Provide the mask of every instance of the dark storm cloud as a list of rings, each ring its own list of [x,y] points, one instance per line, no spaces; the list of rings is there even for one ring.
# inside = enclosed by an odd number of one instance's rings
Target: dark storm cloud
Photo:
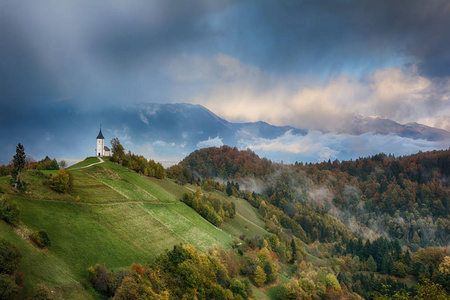
[[[224,4],[212,4],[207,1],[196,1],[66,1],[62,2],[46,1],[5,1],[0,4],[0,72],[1,103],[18,104],[38,102],[50,102],[68,99],[107,99],[117,102],[119,97],[136,96],[128,92],[145,93],[145,89],[139,91],[139,85],[145,85],[144,79],[155,82],[162,88],[164,78],[160,75],[163,62],[176,52],[197,49],[214,33],[204,21],[204,15],[217,12],[225,8]]]
[[[404,0],[396,1],[255,1],[209,1],[205,0],[185,1],[43,1],[1,1],[0,6],[0,101],[12,103],[49,102],[70,99],[86,102],[169,101],[175,97],[171,91],[178,82],[166,74],[167,64],[175,57],[182,54],[202,56],[212,56],[220,53],[237,58],[244,63],[269,71],[323,76],[330,73],[359,72],[366,76],[378,68],[407,63],[417,64],[425,76],[450,76],[450,17],[450,2],[445,0],[419,1]],[[197,95],[186,95],[187,101]],[[196,93],[202,93],[201,85]]]
[[[245,52],[256,60],[260,59],[267,66],[275,70],[287,69],[291,71],[300,69],[304,72],[314,73],[332,71],[338,72],[346,69],[359,68],[372,65],[372,69],[398,61],[417,63],[426,76],[450,76],[450,52],[446,50],[450,47],[450,2],[445,0],[419,1],[402,0],[398,1],[329,1],[255,1],[246,8],[248,13],[236,25],[235,35],[239,37],[239,50]]]

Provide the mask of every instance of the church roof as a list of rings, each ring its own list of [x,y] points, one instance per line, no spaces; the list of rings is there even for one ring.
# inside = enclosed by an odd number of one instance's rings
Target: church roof
[[[110,151],[110,149],[106,146],[104,146],[104,150],[106,151]]]
[[[97,139],[104,139],[101,129],[100,130],[100,131],[97,137]]]

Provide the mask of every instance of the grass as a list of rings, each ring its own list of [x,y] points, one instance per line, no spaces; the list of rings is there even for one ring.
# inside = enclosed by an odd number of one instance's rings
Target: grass
[[[266,290],[267,296],[268,294],[269,299],[274,299],[272,300],[278,299],[278,295],[280,291],[281,287],[281,285],[289,282],[289,279],[283,275],[279,274],[280,282],[277,286],[271,287]]]
[[[142,188],[135,184],[135,181],[130,181],[126,179],[121,176],[116,172],[114,172],[108,168],[106,168],[101,165],[95,165],[82,171],[84,173],[92,178],[94,178],[115,191],[121,194],[125,199],[129,200],[152,201],[157,201],[157,198]]]
[[[27,286],[34,286],[39,283],[43,283],[55,291],[56,299],[92,299],[92,296],[85,290],[64,260],[58,258],[52,251],[40,250],[28,241],[21,238],[4,222],[0,220],[0,236],[12,243],[17,247],[22,255],[21,263],[19,268],[20,272],[25,274],[24,278]]]
[[[85,202],[114,202],[127,201],[128,199],[123,195],[113,189],[95,178],[95,177],[87,175],[84,170],[75,170],[71,172],[75,175],[74,185],[69,194],[74,197],[79,197],[80,201]]]
[[[24,179],[29,185],[26,193],[19,193],[12,190],[9,183],[10,177],[0,177],[0,191],[6,192],[19,205],[21,212],[22,227],[29,231],[43,229],[48,233],[52,245],[47,249],[41,250],[15,232],[4,222],[0,220],[0,236],[15,244],[24,256],[19,270],[25,274],[26,285],[31,288],[41,282],[52,288],[59,299],[88,299],[93,297],[79,283],[85,280],[87,268],[101,262],[111,269],[128,268],[133,263],[143,264],[153,260],[157,255],[181,242],[188,243],[205,252],[214,244],[224,248],[229,248],[233,239],[232,235],[264,235],[263,222],[257,217],[255,209],[243,199],[227,198],[235,202],[238,215],[221,229],[214,226],[204,219],[192,209],[178,200],[183,193],[196,188],[189,186],[181,186],[168,179],[161,180],[142,176],[117,164],[107,161],[89,167],[85,167],[98,161],[97,157],[91,157],[69,168],[75,176],[74,186],[67,195],[52,191],[46,183],[49,174],[58,171],[51,171],[39,173],[31,171],[24,173]],[[222,193],[217,193],[220,197],[225,198]]]
[[[96,163],[100,161],[97,157],[89,157],[84,160],[78,163],[73,165],[68,168],[69,170],[74,169],[75,169],[87,166],[91,164]]]
[[[192,209],[183,203],[180,202],[172,205],[159,205],[145,204],[144,207],[149,210],[152,216],[157,219],[180,238],[180,241],[191,244],[203,251],[207,250],[214,244],[224,248],[229,248],[233,238],[228,234],[217,228],[201,217]]]
[[[259,217],[257,212],[255,208],[251,206],[249,202],[243,199],[233,197],[231,201],[235,203],[236,209],[236,213],[235,218],[230,220],[221,227],[228,232],[234,236],[238,237],[243,234],[249,237],[259,236],[263,236],[269,233],[264,229],[265,224]]]
[[[96,263],[105,263],[109,266],[128,266],[135,262],[146,262],[148,259],[147,253],[138,250],[131,244],[121,238],[109,225],[106,220],[113,218],[107,210],[101,214],[93,213],[88,205],[76,203],[60,202],[40,201],[22,198],[15,198],[21,210],[23,223],[29,228],[33,230],[44,229],[48,234],[52,243],[48,250],[66,263],[72,273],[76,276],[77,280],[82,280],[86,268]]]
[[[110,162],[105,162],[102,166],[106,167],[119,175],[126,180],[133,183],[137,187],[156,197],[159,201],[164,202],[176,202],[179,200],[175,196],[163,189],[162,189],[156,185],[147,177],[142,176],[132,171],[117,164]]]
[[[174,181],[171,179],[163,179],[163,180],[151,177],[149,177],[148,180],[158,187],[163,189],[167,191],[175,197],[179,199],[181,199],[184,193],[189,192],[193,192],[187,186],[187,185],[183,186],[178,184]]]

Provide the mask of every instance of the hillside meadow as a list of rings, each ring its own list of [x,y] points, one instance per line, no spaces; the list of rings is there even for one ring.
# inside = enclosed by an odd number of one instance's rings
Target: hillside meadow
[[[100,263],[111,269],[129,268],[133,263],[145,264],[154,260],[156,256],[180,243],[189,244],[202,251],[208,251],[214,244],[225,249],[229,249],[234,237],[244,234],[254,235],[266,233],[263,224],[249,203],[241,199],[234,199],[238,215],[220,228],[215,227],[186,205],[178,200],[184,192],[192,193],[192,188],[181,186],[169,179],[162,180],[143,176],[114,163],[107,161],[100,163],[94,156],[68,168],[75,176],[74,187],[66,194],[55,192],[48,187],[47,176],[58,171],[43,171],[29,170],[24,175],[24,179],[28,184],[27,192],[18,193],[9,188],[9,176],[0,178],[0,189],[19,205],[21,213],[21,222],[17,229],[0,220],[0,237],[14,244],[23,256],[19,269],[24,275],[26,286],[30,288],[42,283],[50,287],[60,299],[87,299],[93,296],[83,288],[87,267]],[[35,230],[45,230],[50,237],[51,246],[43,250],[36,247],[27,236]]]

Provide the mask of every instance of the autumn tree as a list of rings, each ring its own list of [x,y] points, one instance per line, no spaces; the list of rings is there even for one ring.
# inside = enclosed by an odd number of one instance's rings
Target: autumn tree
[[[49,179],[50,185],[50,187],[54,190],[58,192],[64,193],[66,192],[73,186],[74,178],[73,174],[68,170],[66,169],[62,169],[56,174],[51,176],[50,181]]]
[[[125,151],[124,147],[120,144],[120,142],[118,138],[113,138],[110,142],[112,147],[112,151],[113,155],[111,157],[111,161],[120,163],[125,155]]]
[[[266,274],[263,269],[259,266],[257,266],[255,270],[254,279],[255,283],[260,287],[263,286],[266,281]]]

